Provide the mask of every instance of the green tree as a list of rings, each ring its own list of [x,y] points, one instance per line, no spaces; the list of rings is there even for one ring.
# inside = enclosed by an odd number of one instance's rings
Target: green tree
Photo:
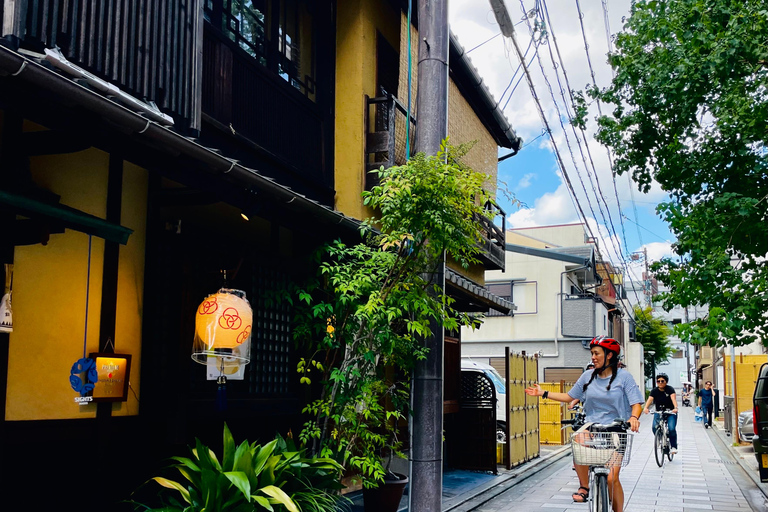
[[[672,349],[669,341],[670,329],[662,319],[654,317],[652,307],[643,308],[636,305],[634,308],[634,317],[636,324],[636,339],[643,345],[644,351],[644,374],[647,379],[652,379],[655,373],[654,370],[659,363],[666,362],[671,354]],[[654,352],[652,355],[648,352]]]
[[[616,41],[616,52],[609,57],[616,75],[608,89],[589,91],[592,97],[613,105],[613,114],[599,118],[598,139],[614,151],[616,173],[631,173],[641,190],[647,191],[655,179],[671,197],[657,209],[678,239],[672,248],[679,257],[654,264],[657,277],[671,289],[659,297],[665,308],[709,304],[709,315],[677,329],[683,340],[716,345],[725,343],[746,344],[760,337],[768,341],[768,268],[764,259],[768,251],[768,128],[768,9],[765,0],[649,0],[633,2],[632,12]]]
[[[318,275],[298,292],[295,338],[306,351],[297,368],[302,385],[314,386],[315,397],[304,410],[310,416],[299,437],[313,453],[332,458],[361,475],[366,487],[376,486],[387,474],[381,456],[399,452],[398,427],[409,414],[409,377],[414,364],[426,355],[425,338],[431,333],[432,325],[440,325],[450,330],[477,325],[480,319],[455,311],[451,306],[453,302],[431,279],[444,254],[465,267],[477,262],[482,233],[476,216],[490,216],[483,207],[489,197],[482,187],[487,177],[461,164],[462,148],[444,147],[437,156],[416,155],[405,165],[377,171],[381,184],[364,194],[364,202],[377,213],[377,218],[366,220],[363,243],[352,245],[337,241],[327,245],[317,254]]]

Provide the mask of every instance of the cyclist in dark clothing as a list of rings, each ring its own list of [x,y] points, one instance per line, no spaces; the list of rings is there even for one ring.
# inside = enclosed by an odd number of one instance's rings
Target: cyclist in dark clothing
[[[706,381],[704,389],[699,391],[698,401],[698,405],[705,414],[705,420],[704,425],[707,429],[712,423],[712,419],[714,400],[714,396],[716,396],[716,391],[712,387],[712,381]]]
[[[668,377],[664,372],[657,375],[657,387],[652,390],[644,408],[644,414],[649,414],[649,406],[653,403],[656,409],[652,428],[654,435],[661,419],[660,411],[669,411],[673,413],[678,413],[675,389],[667,385]],[[677,415],[671,415],[666,418],[669,429],[669,438],[672,454],[677,454],[677,436],[676,429]]]

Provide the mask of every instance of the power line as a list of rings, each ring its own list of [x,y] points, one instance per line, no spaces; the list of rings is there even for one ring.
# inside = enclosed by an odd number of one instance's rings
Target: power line
[[[564,179],[573,197],[575,197],[572,184],[569,178],[554,137],[544,112],[540,101],[538,97],[529,71],[519,47],[513,31],[510,38],[518,58],[523,65],[523,70],[533,99],[536,105],[543,124],[548,134],[555,153],[556,159],[563,174]],[[591,235],[591,229],[586,221],[586,216],[577,201],[575,206],[585,221],[585,224]]]
[[[479,48],[501,35],[501,31],[490,38],[484,41],[471,49],[466,51],[467,54]]]
[[[598,176],[588,145],[586,134],[583,129],[581,130],[595,177],[595,182],[598,186],[596,191],[581,145],[581,140],[572,124],[572,129],[577,142],[579,146],[579,150],[593,191],[597,202],[598,208],[608,231],[609,239],[606,249],[609,254],[613,249],[613,253],[617,258],[620,267],[623,267],[625,272],[629,273],[620,243],[614,244],[611,240],[611,230],[618,243],[618,238],[607,201],[603,195]],[[563,130],[567,145],[571,155],[576,172],[585,194],[590,210],[596,219],[596,216],[590,198],[580,174],[573,150],[570,144],[567,132],[563,126],[562,117],[556,100],[540,59],[539,57],[539,64],[546,84],[548,88],[559,117],[561,126]],[[550,46],[550,56],[566,111],[568,113],[568,102],[563,91],[562,83],[560,81],[553,55]],[[548,12],[546,8],[546,5],[537,0],[536,7],[532,12],[536,14],[540,15],[542,11],[547,15],[547,21],[549,22]],[[564,63],[560,57],[560,61],[563,74],[569,89],[569,95],[573,103],[573,96],[570,92],[570,85],[567,79],[567,74]],[[551,23],[547,23],[550,27],[554,43],[559,56],[560,56],[559,50]],[[601,198],[606,207],[610,221],[606,218],[600,203]],[[521,6],[524,12],[526,12],[521,0]],[[542,25],[546,26],[541,20]],[[531,29],[529,22],[529,31]]]
[[[497,103],[497,107],[501,103],[506,93],[514,81],[518,73],[522,66],[522,64],[519,64],[508,84]],[[532,37],[526,50],[524,56],[526,58],[534,41],[533,37]],[[517,86],[516,83],[515,87],[509,97],[502,110],[505,108],[508,102],[515,90]],[[522,74],[519,78],[522,79]],[[518,85],[520,80],[517,81]]]
[[[598,174],[589,147],[587,135],[582,127],[579,127],[590,163],[594,174],[594,184],[592,181],[592,175],[589,170],[579,136],[573,123],[570,123],[572,130],[577,141],[582,160],[593,192],[596,198],[599,211],[608,230],[609,237],[612,230],[614,238],[618,239],[609,206],[603,193]],[[541,4],[545,15],[550,34],[557,53],[561,71],[565,80],[571,102],[571,106],[575,104],[572,90],[569,82],[565,65],[560,52],[553,26],[550,19],[547,6],[545,1],[541,0]],[[549,50],[550,56],[558,83],[560,87],[560,93],[566,108],[566,113],[568,108],[568,102],[566,98],[561,84],[550,44]],[[621,262],[626,259],[622,252],[620,244],[618,244],[618,253],[614,247],[614,252]],[[607,220],[600,203],[600,198],[605,206],[608,216]],[[594,188],[596,183],[597,189]]]
[[[563,122],[563,117],[553,91],[552,86],[547,76],[543,63],[539,54],[536,55],[540,70],[547,86],[558,116],[558,121],[565,137],[566,145],[571,156],[572,161],[578,179],[585,194],[589,208],[592,214],[593,218],[598,219],[591,200],[579,170],[574,151],[571,145],[570,139]],[[534,10],[537,20],[533,28],[529,21],[527,24],[529,30],[533,36],[539,24],[538,18],[541,14],[541,10],[538,6],[538,1],[537,6]],[[568,106],[556,68],[555,75],[565,104],[566,112],[568,114]],[[574,129],[574,134],[576,137],[582,156],[586,170],[586,161],[581,150],[581,143]],[[616,247],[609,247],[614,244],[610,244],[606,248],[607,252],[612,248],[620,261],[621,259],[616,251]],[[593,239],[597,240],[588,223],[585,217],[585,221]],[[605,223],[607,223],[597,198],[598,203],[598,207]],[[550,56],[554,65],[554,59],[550,48]],[[522,0],[519,1],[524,11],[524,6]],[[600,252],[599,246],[595,244],[599,255]],[[545,26],[542,19],[541,25]],[[578,198],[574,197],[577,203]]]
[[[666,239],[643,226],[634,221],[628,217],[624,216],[628,221],[633,223],[637,225],[639,229],[640,228],[641,228],[660,239],[663,241],[667,242],[667,239]]]

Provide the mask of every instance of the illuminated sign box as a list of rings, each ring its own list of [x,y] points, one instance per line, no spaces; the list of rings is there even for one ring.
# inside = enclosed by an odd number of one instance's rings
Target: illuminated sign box
[[[96,367],[98,374],[98,381],[94,384],[94,388],[92,394],[93,398],[92,402],[120,402],[127,401],[130,375],[131,355],[127,354],[97,353],[92,353],[88,356],[95,361]]]

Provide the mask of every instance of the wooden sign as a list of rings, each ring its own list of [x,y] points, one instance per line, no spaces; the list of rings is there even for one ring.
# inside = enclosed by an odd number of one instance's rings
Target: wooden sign
[[[94,388],[92,394],[93,402],[116,402],[127,401],[130,375],[131,355],[127,354],[97,353],[92,353],[88,356],[95,361],[96,367],[98,374],[98,381],[94,384]]]

